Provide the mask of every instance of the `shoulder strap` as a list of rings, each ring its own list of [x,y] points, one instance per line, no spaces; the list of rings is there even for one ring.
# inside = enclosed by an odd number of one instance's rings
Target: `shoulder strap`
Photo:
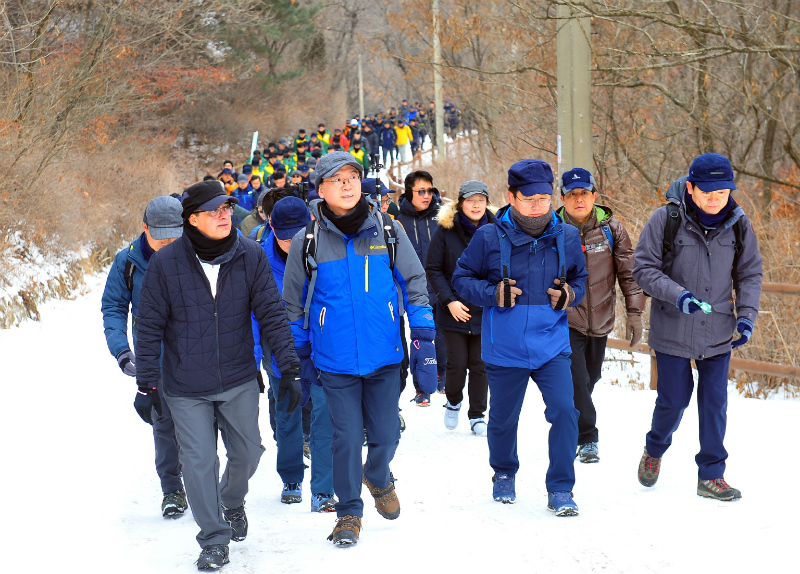
[[[565,224],[562,223],[562,227],[560,231],[556,233],[556,243],[558,259],[558,263],[560,284],[563,285],[566,283],[566,271],[565,246],[564,248],[565,241],[566,229]]]
[[[741,216],[735,223],[733,227],[735,236],[734,253],[732,273],[733,283],[734,288],[738,290],[738,275],[737,270],[739,257],[743,249],[744,222]]]
[[[310,307],[316,282],[318,265],[315,259],[317,244],[318,227],[317,220],[312,220],[306,225],[303,247],[303,264],[306,275],[309,281],[304,308],[304,319],[303,328],[308,330],[310,311]]]
[[[126,285],[130,292],[132,293],[134,289],[134,285],[133,278],[136,268],[133,262],[128,258],[126,258],[126,262],[124,270],[124,277]],[[132,243],[129,247],[129,251],[133,251],[133,246]]]
[[[255,240],[260,243],[263,235],[264,230],[266,227],[266,223],[261,225],[258,229],[256,233]]]
[[[504,301],[511,301],[510,282],[510,274],[511,242],[506,233],[501,228],[499,225],[495,225],[495,229],[498,236],[501,260],[501,273],[504,286]]]
[[[662,261],[666,254],[674,250],[674,242],[680,223],[680,219],[679,206],[671,202],[666,205],[667,217],[665,222],[665,226],[662,247]]]
[[[391,216],[386,213],[381,212],[381,216],[383,222],[384,238],[387,248],[389,260],[389,265],[390,271],[393,271],[397,248],[396,234]]]
[[[611,230],[609,225],[606,224],[601,226],[602,229],[608,241],[610,248],[611,251],[613,252],[614,241]]]

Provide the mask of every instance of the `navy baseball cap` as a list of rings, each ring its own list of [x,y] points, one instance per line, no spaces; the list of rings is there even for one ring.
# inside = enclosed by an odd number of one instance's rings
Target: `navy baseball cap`
[[[378,200],[378,179],[374,178],[365,178],[362,182],[362,194],[368,194],[372,200]],[[382,181],[380,181],[380,195],[382,196],[387,195],[390,191],[389,187]]]
[[[542,160],[532,159],[526,159],[515,163],[511,167],[508,171],[508,185],[516,188],[525,196],[531,196],[539,194],[545,194],[552,195],[554,178],[550,165],[546,162]]]
[[[723,189],[728,189],[732,190],[736,189],[732,167],[730,162],[725,156],[714,153],[705,153],[695,158],[690,167],[688,177],[688,181],[696,185],[702,191],[708,192]]]
[[[285,197],[276,202],[273,208],[270,218],[270,224],[273,229],[277,239],[282,240],[292,239],[297,232],[304,228],[311,220],[310,212],[304,201],[297,197]]]
[[[560,187],[562,195],[576,188],[581,188],[589,190],[593,190],[595,187],[595,181],[592,175],[588,170],[581,168],[574,168],[562,174]]]

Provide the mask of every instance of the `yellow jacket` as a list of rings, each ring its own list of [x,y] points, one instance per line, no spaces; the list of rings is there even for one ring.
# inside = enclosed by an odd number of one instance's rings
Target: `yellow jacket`
[[[397,146],[405,145],[413,141],[413,136],[410,128],[407,124],[402,127],[396,126],[395,129],[397,136]]]

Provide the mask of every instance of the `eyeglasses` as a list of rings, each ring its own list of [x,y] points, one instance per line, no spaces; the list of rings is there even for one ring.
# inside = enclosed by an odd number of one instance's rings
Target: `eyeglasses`
[[[413,190],[414,192],[415,193],[422,197],[430,195],[431,196],[435,195],[434,194],[434,189],[432,188],[426,188],[428,189]]]
[[[392,202],[391,201],[388,197],[386,198],[381,199],[381,204],[384,205],[388,205]]]
[[[333,186],[342,187],[346,183],[352,186],[356,181],[360,181],[360,177],[358,174],[354,174],[348,177],[336,177],[332,179],[323,180],[324,183],[329,183],[335,185]]]
[[[234,207],[229,203],[225,203],[213,211],[198,211],[194,214],[203,213],[207,213],[211,218],[217,219],[221,217],[225,214],[231,215],[234,211]]]
[[[550,204],[552,200],[552,197],[548,197],[536,199],[519,199],[519,196],[516,196],[516,201],[522,205],[527,208],[536,205],[542,206],[546,206]]]

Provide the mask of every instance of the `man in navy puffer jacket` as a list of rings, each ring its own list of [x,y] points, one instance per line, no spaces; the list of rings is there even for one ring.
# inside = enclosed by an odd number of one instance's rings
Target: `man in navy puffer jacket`
[[[209,181],[191,185],[183,194],[183,237],[152,256],[143,281],[139,303],[137,382],[139,389],[134,406],[146,422],[151,416],[151,408],[160,409],[157,388],[160,369],[164,396],[174,418],[187,496],[200,531],[196,538],[203,549],[197,563],[199,570],[219,568],[228,562],[229,539],[242,540],[247,536],[247,520],[244,510],[244,498],[263,451],[258,425],[258,382],[251,322],[251,311],[259,322],[262,337],[268,342],[282,374],[278,402],[288,396],[291,411],[300,401],[299,363],[284,308],[264,250],[256,243],[239,237],[231,221],[233,197],[227,196],[219,182]],[[228,463],[223,476],[219,479],[215,421],[226,444]],[[159,369],[162,342],[164,359]]]

